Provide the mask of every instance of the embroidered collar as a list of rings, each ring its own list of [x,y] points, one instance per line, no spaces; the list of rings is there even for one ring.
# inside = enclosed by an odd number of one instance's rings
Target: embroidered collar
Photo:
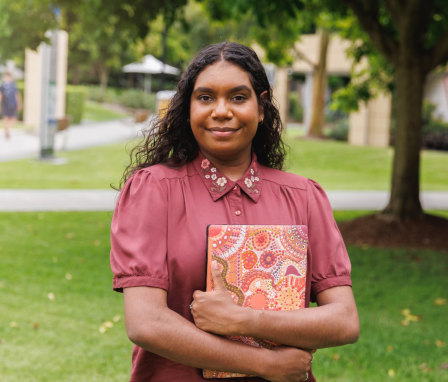
[[[236,181],[231,180],[220,172],[211,162],[200,153],[194,161],[195,166],[209,191],[214,201],[219,199],[233,189],[237,184],[255,203],[259,199],[262,186],[262,181],[258,169],[258,164],[255,153],[253,154],[252,161],[249,167],[243,177]]]

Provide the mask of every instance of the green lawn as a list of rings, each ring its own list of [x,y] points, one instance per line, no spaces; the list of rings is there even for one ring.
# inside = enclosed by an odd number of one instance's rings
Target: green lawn
[[[358,147],[339,142],[329,141],[311,141],[298,139],[293,131],[287,135],[288,155],[286,170],[312,178],[321,183],[325,190],[389,190],[390,181],[392,150],[387,148]],[[68,159],[68,164],[57,166],[28,159],[10,162],[0,162],[0,188],[36,188],[40,189],[57,188],[108,188],[111,183],[117,183],[128,160],[127,152],[135,142],[110,145],[72,152],[62,152],[57,155]],[[448,152],[424,151],[422,155],[421,190],[448,190]]]
[[[97,212],[61,213],[0,213],[0,292],[2,296],[0,314],[0,381],[5,382],[25,381],[30,382],[70,381],[109,382],[128,380],[130,367],[131,347],[124,330],[121,295],[111,290],[111,272],[109,266],[109,228],[111,213]],[[333,349],[319,350],[315,355],[314,369],[319,381],[368,382],[382,382],[386,380],[439,382],[448,381],[447,358],[448,328],[448,304],[434,305],[436,298],[448,299],[448,254],[429,251],[395,250],[349,247],[352,261],[354,290],[361,318],[361,337],[357,344]],[[403,327],[402,309],[407,309],[422,319]],[[350,218],[360,213],[340,212],[336,215],[339,220]],[[388,373],[396,375],[393,380]]]
[[[118,110],[113,110],[97,102],[87,100],[85,103],[84,110],[83,121],[93,121],[98,122],[111,120],[124,118],[129,115],[125,113],[117,111]]]

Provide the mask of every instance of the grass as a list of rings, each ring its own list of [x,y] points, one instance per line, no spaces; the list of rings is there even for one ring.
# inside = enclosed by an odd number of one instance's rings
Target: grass
[[[99,122],[112,120],[117,119],[121,119],[129,115],[128,114],[114,110],[110,109],[99,103],[93,101],[87,100],[85,103],[84,113],[83,120],[86,121],[92,121]]]
[[[129,160],[128,150],[132,147],[132,143],[121,143],[74,151],[59,152],[56,156],[68,159],[68,163],[63,165],[54,165],[47,162],[40,162],[33,159],[26,159],[9,162],[0,162],[0,188],[39,189],[104,189],[109,188],[111,183],[117,186],[123,171]]]
[[[339,142],[329,141],[307,141],[297,139],[297,134],[293,131],[287,134],[287,142],[290,148],[287,161],[287,171],[294,172],[315,179],[327,190],[388,190],[390,186],[392,150],[387,148],[358,147]],[[117,183],[128,160],[127,149],[131,148],[134,143],[122,143],[71,152],[62,152],[57,155],[68,159],[68,164],[57,166],[28,159],[16,161],[0,163],[0,188],[35,188],[39,189],[60,188],[108,188],[111,183]],[[422,155],[421,178],[421,189],[427,191],[448,190],[448,152],[424,151]]]
[[[289,147],[288,153],[287,170],[317,180],[326,190],[342,190],[346,189],[357,190],[389,190],[390,186],[393,152],[392,148],[361,147],[349,145],[345,142],[308,140],[301,139],[300,135],[297,130],[289,130],[286,141]],[[448,156],[448,152],[423,150],[421,158],[421,189],[428,191],[439,191],[448,189]]]
[[[124,331],[121,295],[111,291],[111,272],[109,266],[109,228],[111,213],[97,212],[59,213],[0,213],[0,291],[2,298],[0,313],[0,355],[2,362],[0,377],[1,382],[25,381],[30,382],[68,381],[111,382],[129,380],[131,346]],[[442,367],[447,364],[448,322],[448,305],[434,305],[435,298],[448,298],[448,254],[429,251],[397,250],[350,247],[353,272],[353,283],[361,320],[362,333],[358,344],[338,348],[319,350],[315,355],[314,370],[319,382],[332,381],[357,382],[361,381],[376,382],[388,380],[436,382],[448,380],[448,370]],[[403,308],[422,318],[403,327]],[[361,212],[338,212],[336,217],[343,220],[352,218]],[[100,328],[109,320],[114,326],[102,334]]]

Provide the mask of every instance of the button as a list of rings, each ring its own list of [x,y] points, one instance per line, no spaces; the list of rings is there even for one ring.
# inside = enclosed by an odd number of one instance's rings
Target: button
[[[237,210],[234,212],[236,216],[240,216],[241,215],[241,211],[239,210]]]
[[[233,191],[237,191],[238,190],[238,186],[236,184],[233,188]]]

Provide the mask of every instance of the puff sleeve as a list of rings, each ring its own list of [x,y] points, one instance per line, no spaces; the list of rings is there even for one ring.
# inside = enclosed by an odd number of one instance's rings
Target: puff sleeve
[[[139,171],[132,175],[123,188],[118,198],[111,225],[111,246],[110,261],[113,274],[113,289],[120,292],[126,287],[145,286],[156,287],[164,289],[168,289],[168,274],[166,257],[167,251],[167,194],[162,181],[152,174],[149,168]]]
[[[309,179],[308,184],[308,212],[309,255],[311,266],[311,301],[316,301],[316,295],[326,289],[337,286],[347,285],[351,286],[351,266],[347,251],[342,237],[335,221],[330,203],[325,193],[319,184]]]

